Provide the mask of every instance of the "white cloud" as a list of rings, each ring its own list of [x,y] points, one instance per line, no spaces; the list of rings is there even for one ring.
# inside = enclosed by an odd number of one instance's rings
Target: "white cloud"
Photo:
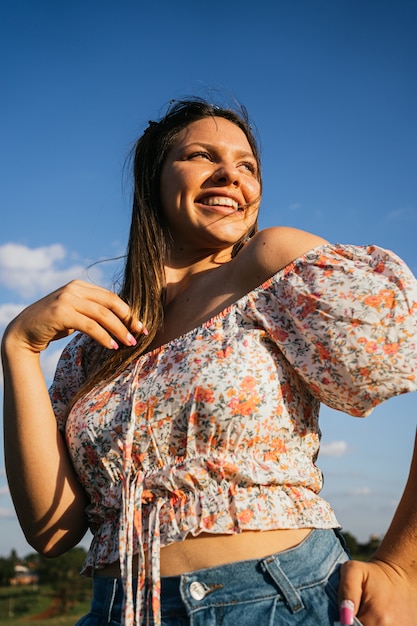
[[[320,450],[320,455],[328,457],[338,457],[342,456],[347,453],[348,448],[348,444],[344,441],[334,441],[326,444],[322,444]]]
[[[24,307],[24,305],[13,304],[9,303],[10,304],[6,304],[0,305],[0,327],[5,326],[15,317],[19,314]]]
[[[67,252],[62,244],[56,244],[32,249],[20,244],[8,243],[0,246],[0,283],[9,289],[24,297],[31,298],[39,294],[43,295],[76,278],[86,277],[86,269],[82,265],[76,264],[65,268],[61,267],[67,258]],[[94,267],[91,273],[98,277],[98,269]]]
[[[6,485],[0,487],[0,496],[7,495],[9,495],[10,494],[9,487]]]

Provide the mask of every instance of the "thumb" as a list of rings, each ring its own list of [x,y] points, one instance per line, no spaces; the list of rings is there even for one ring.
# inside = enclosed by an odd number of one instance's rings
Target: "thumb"
[[[343,626],[351,626],[358,611],[361,601],[364,577],[364,573],[360,563],[355,561],[348,561],[341,566],[339,590],[340,624]]]

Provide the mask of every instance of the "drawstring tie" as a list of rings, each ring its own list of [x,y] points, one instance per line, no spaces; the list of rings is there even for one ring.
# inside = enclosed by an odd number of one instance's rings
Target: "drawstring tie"
[[[143,472],[136,472],[131,480],[124,481],[123,490],[123,510],[120,531],[120,566],[125,595],[123,611],[123,625],[128,626],[138,626],[150,623],[150,603],[155,626],[160,626],[160,513],[163,503],[163,498],[153,498],[152,494],[148,495],[143,488]],[[143,533],[143,504],[150,504],[147,533],[148,534],[147,555],[148,570],[146,573],[145,560],[145,547]],[[134,544],[136,539],[139,547],[138,558],[138,571],[133,573]],[[136,607],[135,609],[133,582],[133,577],[137,577],[136,598]],[[146,594],[146,577],[151,591],[150,599]]]
[[[149,598],[146,597],[146,573],[151,591],[151,603],[154,622],[155,626],[161,626],[160,607],[160,513],[164,500],[144,488],[145,473],[138,468],[139,464],[132,454],[135,431],[135,422],[134,403],[132,402],[130,420],[126,425],[127,429],[124,434],[122,447],[123,451],[122,492],[122,506],[120,523],[119,554],[121,576],[124,589],[123,622],[124,626],[141,626],[146,615],[146,624],[150,622]],[[138,563],[136,595],[136,610],[135,608],[133,584],[133,569],[134,547],[136,541],[139,548],[138,553]],[[143,504],[149,504],[148,515],[147,540],[148,573],[145,566],[145,549],[143,515]],[[148,431],[149,441],[153,438],[150,418],[154,409],[149,405],[148,410]],[[134,385],[130,395],[134,394]],[[162,466],[162,458],[158,461]]]

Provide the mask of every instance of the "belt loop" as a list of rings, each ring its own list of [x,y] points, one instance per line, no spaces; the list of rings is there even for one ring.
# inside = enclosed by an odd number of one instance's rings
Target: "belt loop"
[[[280,567],[279,558],[274,555],[261,559],[261,565],[264,572],[268,572],[278,587],[287,604],[293,613],[297,613],[305,607],[300,596],[295,588]]]

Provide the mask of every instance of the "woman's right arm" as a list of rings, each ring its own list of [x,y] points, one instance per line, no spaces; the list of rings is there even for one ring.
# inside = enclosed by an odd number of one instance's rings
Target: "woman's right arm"
[[[130,333],[140,333],[143,329],[139,321],[130,322],[130,309],[115,293],[75,280],[27,308],[9,324],[3,336],[2,351],[4,382],[4,442],[6,470],[11,494],[22,529],[29,543],[38,551],[49,556],[55,556],[69,549],[80,541],[87,528],[85,513],[86,495],[76,476],[63,438],[58,429],[40,363],[40,354],[52,341],[68,336],[76,330],[86,333],[105,347],[117,349],[117,342],[126,345],[133,345],[135,341]]]

